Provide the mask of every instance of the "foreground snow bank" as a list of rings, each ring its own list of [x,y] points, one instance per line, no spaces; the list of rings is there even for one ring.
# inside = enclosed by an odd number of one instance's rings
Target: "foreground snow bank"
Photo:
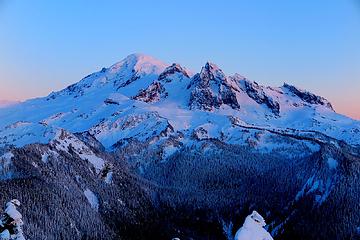
[[[255,211],[253,211],[251,215],[247,216],[243,225],[236,233],[235,238],[235,240],[273,240],[273,239],[269,233],[263,228],[266,224],[264,219],[260,214]]]

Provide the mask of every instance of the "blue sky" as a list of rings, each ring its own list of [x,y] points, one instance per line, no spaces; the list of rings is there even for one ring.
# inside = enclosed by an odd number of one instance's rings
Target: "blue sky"
[[[237,72],[264,85],[280,86],[285,81],[327,97],[332,102],[337,111],[360,119],[360,0],[314,0],[292,1],[285,0],[189,1],[126,1],[65,0],[59,1],[37,0],[28,1],[12,0],[0,0],[0,99],[12,99],[21,100],[33,97],[46,95],[53,90],[58,90],[105,66],[109,66],[131,53],[138,52],[148,54],[169,63],[177,62],[194,71],[198,71],[207,60],[217,63],[228,75]]]

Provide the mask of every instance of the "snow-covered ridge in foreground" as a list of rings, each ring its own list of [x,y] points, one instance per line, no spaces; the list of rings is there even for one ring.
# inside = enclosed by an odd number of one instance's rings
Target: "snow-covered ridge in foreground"
[[[243,225],[236,233],[235,238],[235,240],[273,240],[272,236],[263,228],[266,224],[264,219],[260,214],[255,211],[253,211],[251,215],[247,216]]]

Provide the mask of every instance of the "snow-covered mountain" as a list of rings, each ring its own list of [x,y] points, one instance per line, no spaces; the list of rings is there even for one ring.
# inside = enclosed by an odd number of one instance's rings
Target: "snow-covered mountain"
[[[85,219],[78,225],[70,219],[71,230],[79,239],[89,237],[89,232],[101,239],[101,232],[107,229],[106,240],[115,236],[126,236],[130,239],[146,239],[140,233],[159,231],[157,237],[161,239],[177,236],[198,239],[209,239],[210,232],[203,231],[205,222],[212,224],[213,228],[205,227],[211,232],[213,239],[221,239],[221,227],[219,223],[229,221],[236,224],[256,208],[269,220],[268,230],[273,237],[280,236],[287,239],[328,239],[335,221],[341,222],[341,236],[350,236],[356,231],[360,217],[356,196],[360,196],[360,186],[356,181],[360,176],[360,122],[335,112],[330,102],[324,98],[286,83],[279,87],[263,86],[238,74],[229,76],[213,63],[207,62],[197,74],[176,63],[167,64],[149,56],[134,54],[113,65],[91,74],[71,86],[42,98],[33,99],[0,109],[0,185],[9,182],[33,204],[40,198],[24,186],[22,181],[29,182],[36,188],[46,188],[47,198],[41,198],[40,202],[53,206],[52,211],[58,211],[62,206],[51,205],[48,199],[59,202],[63,195],[70,206],[82,204],[86,213],[67,211],[63,213],[72,220],[84,215],[97,220],[90,223]],[[40,229],[36,224],[31,227],[42,233],[38,235],[24,229],[39,239],[50,232],[58,237],[69,235],[56,227],[57,220],[50,217],[53,228]],[[140,232],[138,238],[128,235],[130,228]],[[348,203],[333,212],[334,207],[344,202],[345,197]],[[27,212],[31,219],[38,219],[38,213]],[[0,189],[0,196],[11,194]],[[327,217],[333,220],[325,223]],[[116,223],[108,223],[113,218]],[[142,226],[147,222],[152,225]],[[319,235],[318,229],[324,232]]]
[[[318,132],[335,139],[342,140],[352,145],[360,145],[360,122],[336,113],[326,99],[288,84],[278,87],[268,87],[262,86],[239,75],[227,76],[216,64],[206,63],[199,73],[193,75],[189,71],[177,64],[168,65],[149,56],[134,54],[108,68],[103,69],[90,75],[61,91],[52,93],[47,97],[30,100],[12,107],[0,110],[0,146],[10,145],[21,146],[37,142],[46,143],[52,140],[59,129],[65,129],[72,133],[89,131],[108,149],[123,139],[135,138],[142,141],[163,133],[170,134],[180,132],[189,137],[200,129],[207,138],[217,138],[229,143],[243,144],[236,133],[242,127],[252,127],[292,134],[310,134],[314,135]],[[262,142],[262,147],[267,144]]]

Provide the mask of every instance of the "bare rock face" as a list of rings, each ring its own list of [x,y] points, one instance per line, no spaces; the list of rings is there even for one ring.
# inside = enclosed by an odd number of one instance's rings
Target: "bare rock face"
[[[265,104],[275,115],[279,115],[280,111],[280,104],[275,100],[271,97],[267,95],[264,91],[261,86],[259,86],[256,82],[252,82],[247,80],[243,80],[245,90],[249,97],[256,101],[257,103],[261,104]]]
[[[169,95],[168,90],[167,92],[166,86],[174,82],[180,82],[185,79],[189,79],[189,75],[187,71],[178,64],[175,63],[165,69],[159,76],[157,80],[152,83],[145,89],[140,90],[137,95],[133,97],[133,99],[149,103],[157,102],[168,97]]]
[[[135,72],[127,81],[119,83],[118,89],[125,87],[132,83],[141,78],[140,74],[137,72]],[[117,84],[117,81],[115,81],[115,84]]]
[[[192,88],[189,105],[191,109],[198,109],[207,111],[211,111],[218,108],[223,104],[227,105],[234,109],[240,109],[240,105],[236,98],[236,93],[234,85],[235,85],[231,80],[226,77],[222,70],[218,68],[215,64],[207,63],[202,69],[200,73],[195,75],[192,80],[188,88]]]
[[[168,94],[165,92],[165,88],[163,86],[160,82],[157,81],[153,83],[146,89],[141,90],[133,99],[146,102],[156,102],[160,100],[162,98],[166,98]]]
[[[168,78],[172,75],[177,74],[181,74],[187,78],[190,78],[188,72],[178,64],[174,63],[173,64],[165,69],[163,73],[160,74],[158,80],[160,81],[164,81],[168,82],[171,81],[171,78]]]
[[[304,90],[298,89],[297,87],[284,83],[283,87],[287,89],[298,97],[305,102],[309,103],[310,104],[322,105],[327,107],[332,110],[333,110],[333,108],[330,102],[326,99],[320,96],[318,96],[314,94]]]
[[[191,109],[198,109],[207,111],[211,111],[215,108],[219,108],[221,104],[221,102],[219,98],[208,88],[196,88],[192,91],[190,99],[190,104],[189,104]]]

